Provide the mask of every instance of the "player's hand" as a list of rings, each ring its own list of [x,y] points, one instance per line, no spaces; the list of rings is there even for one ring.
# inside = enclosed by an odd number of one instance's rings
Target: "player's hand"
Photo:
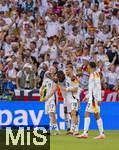
[[[48,101],[48,99],[50,98],[46,97],[45,96],[44,101]]]
[[[86,101],[87,99],[86,95],[82,100],[82,101]]]
[[[62,92],[63,91],[67,91],[67,89],[63,87],[61,87]]]

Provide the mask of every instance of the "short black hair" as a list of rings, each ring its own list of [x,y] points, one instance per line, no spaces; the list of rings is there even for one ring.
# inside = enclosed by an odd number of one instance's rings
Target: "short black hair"
[[[4,11],[0,11],[0,14],[4,14]]]
[[[96,63],[94,62],[90,62],[89,64],[91,68],[96,69]]]
[[[61,70],[60,69],[57,73],[57,75],[59,82],[63,82],[65,79],[65,75],[63,71]]]
[[[67,61],[66,66],[71,65],[73,65],[71,61]]]
[[[66,67],[67,68],[71,68],[73,71],[73,64],[71,62],[67,62]]]
[[[73,32],[77,30],[78,29],[75,25],[72,29]]]
[[[36,42],[35,41],[31,41],[32,44],[36,46]]]
[[[54,60],[53,65],[58,65],[59,64],[56,60],[55,62]]]
[[[72,8],[70,7],[73,5],[69,4],[64,5],[68,8]]]

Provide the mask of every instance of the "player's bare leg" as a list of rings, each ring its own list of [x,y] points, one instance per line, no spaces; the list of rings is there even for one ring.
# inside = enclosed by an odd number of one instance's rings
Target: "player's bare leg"
[[[77,124],[76,122],[76,127],[74,133],[73,134],[74,136],[78,136],[79,134],[79,129],[78,129],[80,121],[80,116],[78,114],[78,110],[76,113],[77,122],[76,120]]]
[[[73,134],[73,135],[77,135],[78,133],[78,118],[77,111],[76,110],[72,110],[71,113],[72,122],[73,128],[73,132],[72,130]]]
[[[90,112],[85,112],[85,117],[84,126],[84,130],[83,134],[82,134],[78,136],[75,137],[80,138],[88,138],[88,132],[90,124]]]
[[[70,131],[70,127],[71,129],[70,124],[70,120],[69,115],[70,115],[67,111],[67,107],[64,107],[64,116],[66,125],[67,131]]]
[[[101,116],[100,118],[100,113],[94,113],[95,118],[96,118],[99,131],[100,135],[96,137],[93,138],[95,139],[104,139],[105,137],[103,126],[103,122]]]
[[[70,130],[65,134],[69,135],[73,135],[74,130],[73,125],[71,113],[69,113],[70,119],[71,117],[70,124]]]
[[[54,130],[56,131],[56,134],[59,134],[59,129],[57,123],[56,117],[54,112],[50,112],[49,116],[50,114],[50,130],[52,130],[54,126]]]

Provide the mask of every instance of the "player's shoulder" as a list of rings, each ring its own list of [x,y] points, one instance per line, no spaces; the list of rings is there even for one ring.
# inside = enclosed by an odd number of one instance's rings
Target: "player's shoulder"
[[[51,76],[51,75],[48,71],[47,73],[46,71],[45,76],[44,78],[50,82],[53,82],[57,84],[58,83],[58,79],[56,75],[55,76]]]
[[[71,79],[72,82],[75,83],[79,83],[79,82],[78,78],[74,75],[73,76]]]
[[[100,78],[100,73],[98,71],[94,71],[96,72],[91,73],[90,77],[97,79]]]

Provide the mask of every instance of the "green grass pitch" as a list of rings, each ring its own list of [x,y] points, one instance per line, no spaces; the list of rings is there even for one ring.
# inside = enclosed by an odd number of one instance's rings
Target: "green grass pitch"
[[[51,139],[50,150],[119,150],[119,130],[117,131],[105,131],[106,135],[106,139],[95,140],[92,138],[98,135],[98,131],[90,131],[89,134],[89,138],[87,139],[78,139],[72,136],[66,135],[65,132],[62,132],[61,135],[57,136],[51,136]]]

